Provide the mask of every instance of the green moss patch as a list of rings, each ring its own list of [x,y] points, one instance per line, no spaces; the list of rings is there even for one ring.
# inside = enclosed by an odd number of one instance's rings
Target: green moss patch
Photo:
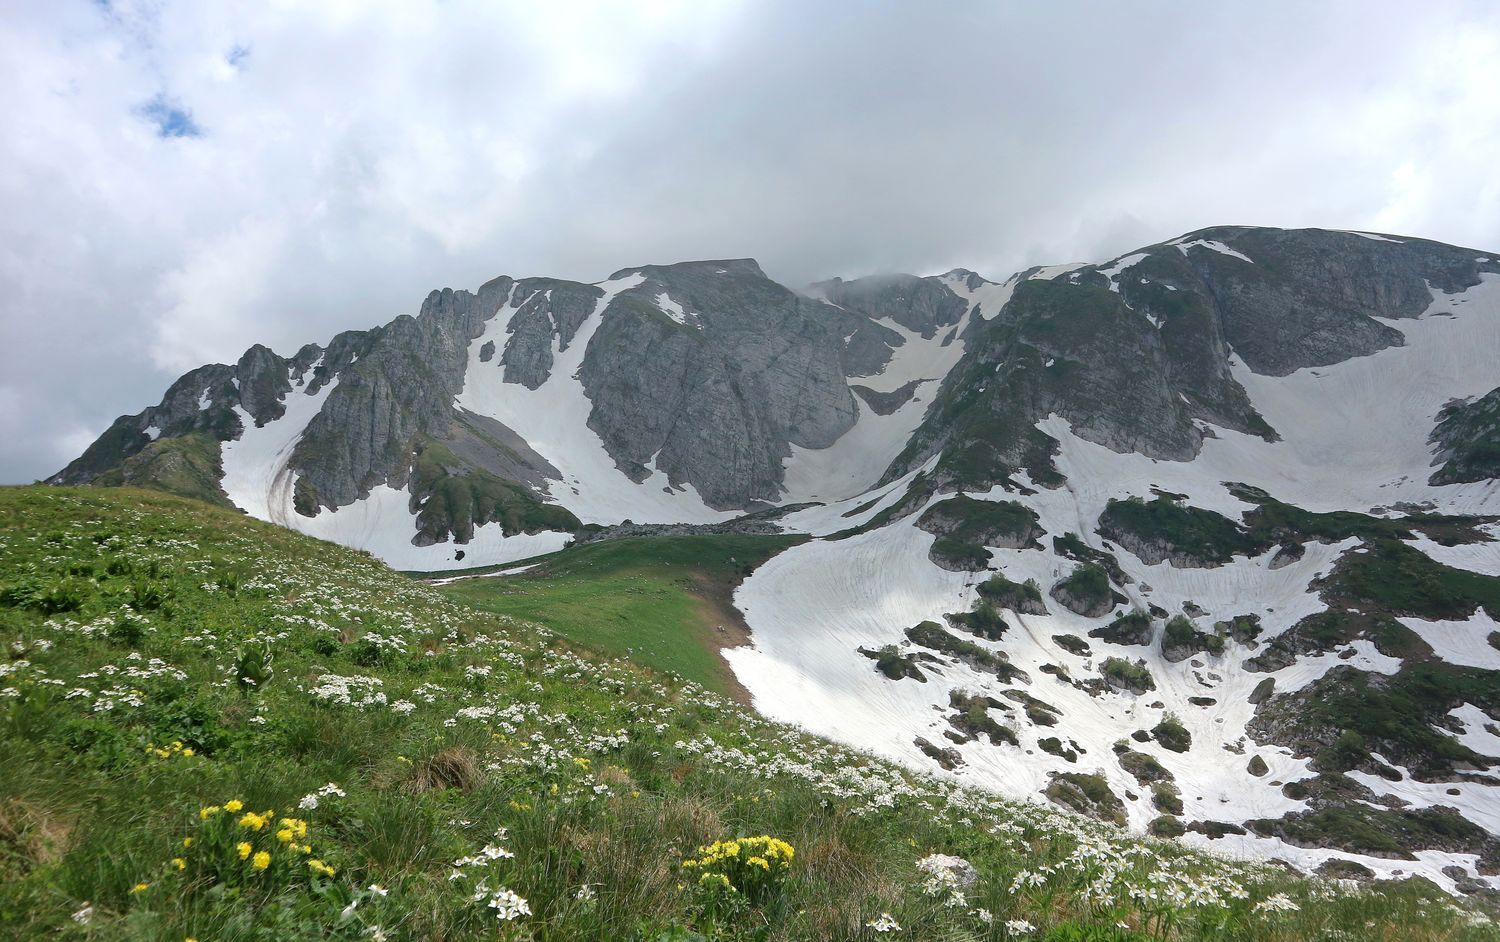
[[[410,490],[417,504],[417,525],[420,536],[434,543],[451,538],[462,544],[472,539],[475,528],[490,523],[498,523],[506,536],[552,530],[572,533],[581,527],[580,521],[563,507],[543,502],[518,482],[500,478],[461,459],[440,443],[428,441],[417,455],[412,470]]]
[[[1234,555],[1249,555],[1257,544],[1243,532],[1238,524],[1220,514],[1184,504],[1167,496],[1160,496],[1149,502],[1139,497],[1109,501],[1099,519],[1099,534],[1129,549],[1150,565],[1169,559],[1202,566],[1214,566],[1229,562]]]

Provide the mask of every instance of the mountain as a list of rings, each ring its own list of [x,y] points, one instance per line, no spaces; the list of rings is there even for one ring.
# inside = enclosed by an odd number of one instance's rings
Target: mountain
[[[255,346],[234,365],[206,365],[175,382],[160,404],[119,420],[51,483],[144,484],[217,502],[423,570],[510,562],[649,524],[797,532],[817,537],[773,556],[735,594],[753,642],[725,653],[760,712],[901,762],[1187,841],[1333,872],[1424,876],[1453,891],[1500,889],[1500,441],[1500,263],[1494,253],[1370,233],[1223,227],[1188,234],[1102,263],[1027,270],[995,283],[969,271],[825,281],[797,293],[772,281],[749,259],[628,268],[597,284],[501,277],[473,291],[434,291],[414,316],[282,356]]]

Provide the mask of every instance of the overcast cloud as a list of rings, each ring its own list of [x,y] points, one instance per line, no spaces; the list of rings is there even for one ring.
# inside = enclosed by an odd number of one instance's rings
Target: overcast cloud
[[[752,255],[785,284],[898,269],[928,274],[963,265],[997,279],[1030,264],[1101,259],[1202,226],[1233,223],[1375,229],[1500,250],[1500,6],[1492,3],[1064,3],[632,2],[609,6],[547,2],[107,2],[12,0],[0,21],[0,482],[31,480],[59,469],[120,414],[154,403],[177,374],[207,361],[232,361],[255,341],[282,351],[414,311],[432,287],[472,287],[500,273],[598,280],[630,264]]]

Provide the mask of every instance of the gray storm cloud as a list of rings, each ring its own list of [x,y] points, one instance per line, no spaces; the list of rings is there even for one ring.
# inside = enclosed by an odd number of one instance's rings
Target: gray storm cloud
[[[0,25],[0,424],[0,481],[28,481],[58,469],[119,414],[151,404],[178,373],[206,361],[231,361],[254,341],[284,350],[413,311],[432,287],[472,287],[499,273],[599,279],[628,264],[751,255],[786,284],[891,270],[934,272],[961,265],[997,278],[1031,264],[1107,258],[1137,245],[1210,224],[1310,225],[1410,233],[1484,249],[1500,245],[1500,10],[1491,4],[914,4],[641,2],[615,5],[412,2],[242,6],[167,2],[35,2],[12,5]]]

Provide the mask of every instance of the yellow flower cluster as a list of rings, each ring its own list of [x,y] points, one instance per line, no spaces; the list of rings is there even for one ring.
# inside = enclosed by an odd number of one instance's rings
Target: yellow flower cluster
[[[698,858],[683,861],[684,868],[699,869],[713,868],[727,862],[740,862],[769,872],[773,870],[784,871],[789,868],[795,854],[794,849],[788,842],[766,835],[716,842],[710,845],[700,846],[697,851]]]
[[[683,861],[684,869],[700,871],[698,886],[709,890],[743,894],[753,902],[765,900],[777,891],[795,856],[795,849],[786,841],[766,835],[719,841],[697,848],[697,856]]]
[[[295,817],[277,817],[274,809],[259,811],[248,810],[241,799],[231,799],[223,804],[201,807],[197,815],[203,824],[199,835],[184,837],[180,843],[184,856],[173,858],[170,865],[178,871],[187,871],[191,865],[197,874],[205,868],[219,879],[236,879],[231,872],[252,878],[271,870],[279,859],[293,868],[276,867],[277,880],[296,873],[304,864],[308,873],[326,877],[334,877],[336,870],[322,860],[311,857],[313,849],[308,841],[309,827],[307,820]]]
[[[169,760],[175,757],[191,757],[195,755],[194,749],[185,745],[179,740],[175,740],[166,746],[147,745],[144,750],[146,754],[150,755],[162,760]]]
[[[274,815],[274,810],[269,810],[264,814],[257,814],[253,812],[247,812],[239,819],[238,824],[242,827],[255,831],[259,831],[264,828],[271,816]]]

